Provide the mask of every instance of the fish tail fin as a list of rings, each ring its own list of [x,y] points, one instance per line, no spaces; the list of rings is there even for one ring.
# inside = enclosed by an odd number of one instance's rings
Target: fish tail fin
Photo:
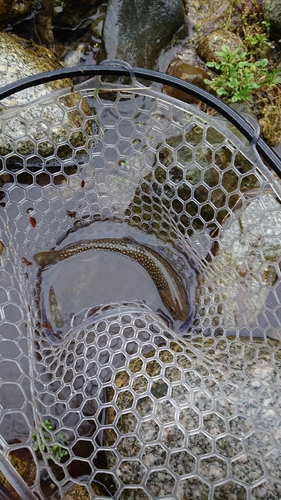
[[[42,252],[36,253],[33,257],[37,264],[42,267],[45,267],[49,265],[52,265],[58,262],[58,252],[56,251],[45,251],[47,252]]]

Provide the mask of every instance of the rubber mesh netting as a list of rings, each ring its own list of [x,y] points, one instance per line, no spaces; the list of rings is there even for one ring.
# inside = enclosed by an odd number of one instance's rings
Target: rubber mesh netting
[[[95,79],[78,86],[51,93],[27,105],[3,107],[0,116],[1,188],[0,355],[0,438],[2,462],[9,460],[37,498],[194,499],[275,499],[281,497],[281,344],[280,269],[281,247],[280,187],[251,145],[221,117],[211,115],[145,87],[107,84]],[[34,259],[34,254],[86,239],[116,237],[126,232],[154,247],[157,239],[160,254],[165,254],[178,272],[187,265],[192,269],[188,290],[191,314],[185,329],[177,330],[167,316],[149,305],[147,297],[128,296],[98,304],[95,295],[101,285],[95,279],[95,267],[89,256],[95,252],[85,252],[83,261],[69,259],[70,267],[61,272],[64,262],[51,266],[49,284],[44,283],[44,273]],[[118,265],[108,265],[109,270],[104,279],[110,289],[118,287]],[[141,267],[130,259],[119,255],[125,266]],[[9,478],[2,474],[1,483],[10,489]],[[57,275],[61,288],[54,288]],[[81,296],[85,282],[89,289]],[[65,278],[67,290],[62,287]]]

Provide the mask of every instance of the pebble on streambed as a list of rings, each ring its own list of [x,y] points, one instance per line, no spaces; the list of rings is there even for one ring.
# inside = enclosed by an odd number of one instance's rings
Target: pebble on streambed
[[[123,370],[116,374],[109,400],[111,401],[107,415],[107,428],[104,432],[104,444],[109,450],[105,452],[109,469],[117,468],[119,480],[126,485],[139,485],[138,499],[148,499],[147,490],[155,498],[169,495],[180,500],[188,498],[209,499],[210,484],[214,484],[214,491],[218,498],[225,498],[236,490],[238,500],[247,499],[247,490],[251,490],[254,499],[260,487],[266,488],[267,483],[265,465],[279,478],[281,472],[278,448],[280,443],[279,421],[273,410],[281,404],[276,370],[280,365],[280,344],[276,341],[269,341],[267,346],[261,338],[252,342],[248,339],[214,339],[194,340],[187,349],[180,342],[170,342],[170,349],[161,349],[156,360],[154,351],[148,352],[145,359],[137,357],[129,362],[130,371]],[[270,436],[273,431],[279,444],[273,445]],[[279,492],[279,485],[274,485],[272,491]],[[268,491],[262,498],[267,499],[271,498]],[[256,487],[256,480],[263,484]],[[143,490],[143,480],[146,486]]]

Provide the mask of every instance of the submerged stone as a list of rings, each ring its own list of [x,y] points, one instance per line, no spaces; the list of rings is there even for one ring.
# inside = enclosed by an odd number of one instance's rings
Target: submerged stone
[[[170,42],[173,36],[184,23],[184,8],[181,0],[176,0],[172,2],[168,0],[157,0],[153,2],[131,2],[131,0],[109,0],[105,20],[103,31],[103,36],[106,55],[106,59],[122,59],[133,65],[142,67],[153,68],[161,50]]]
[[[174,59],[176,60],[172,61],[167,71],[169,75],[179,78],[185,81],[195,85],[201,88],[205,89],[206,87],[204,80],[209,77],[208,73],[204,70],[196,66],[194,66],[178,59]],[[185,102],[196,103],[200,102],[196,98],[186,92],[178,90],[178,89],[165,85],[163,89],[165,93],[172,97],[176,98]]]
[[[197,48],[197,52],[200,57],[205,61],[213,61],[220,62],[220,57],[215,52],[221,51],[222,45],[227,45],[232,53],[239,47],[243,50],[243,45],[239,37],[233,33],[227,30],[219,29],[203,36],[199,38]]]

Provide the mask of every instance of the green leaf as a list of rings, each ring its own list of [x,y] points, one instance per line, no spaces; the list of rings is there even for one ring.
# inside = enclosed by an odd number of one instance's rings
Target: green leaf
[[[225,95],[227,95],[227,93],[225,89],[221,87],[222,88],[218,88],[217,90],[217,94],[220,96]]]
[[[268,58],[254,60],[254,56],[257,55],[257,49],[245,51],[241,46],[233,51],[225,44],[221,46],[221,50],[216,52],[220,59],[219,63],[214,61],[206,63],[208,67],[217,69],[221,74],[214,75],[213,79],[204,79],[205,83],[221,97],[234,102],[245,100],[252,101],[253,99],[252,93],[262,87],[266,91],[266,86],[270,87],[277,84],[281,83],[281,76],[280,71],[276,69],[269,73],[266,67],[268,66]],[[245,40],[249,47],[259,47],[260,53],[265,50],[267,44],[268,46],[267,34],[263,33],[258,33],[246,35]]]
[[[265,58],[256,62],[259,63],[260,66],[264,68],[265,67],[268,65],[268,59]]]
[[[217,69],[220,69],[220,64],[216,62],[208,62],[207,61],[206,66],[211,67],[213,67]]]

